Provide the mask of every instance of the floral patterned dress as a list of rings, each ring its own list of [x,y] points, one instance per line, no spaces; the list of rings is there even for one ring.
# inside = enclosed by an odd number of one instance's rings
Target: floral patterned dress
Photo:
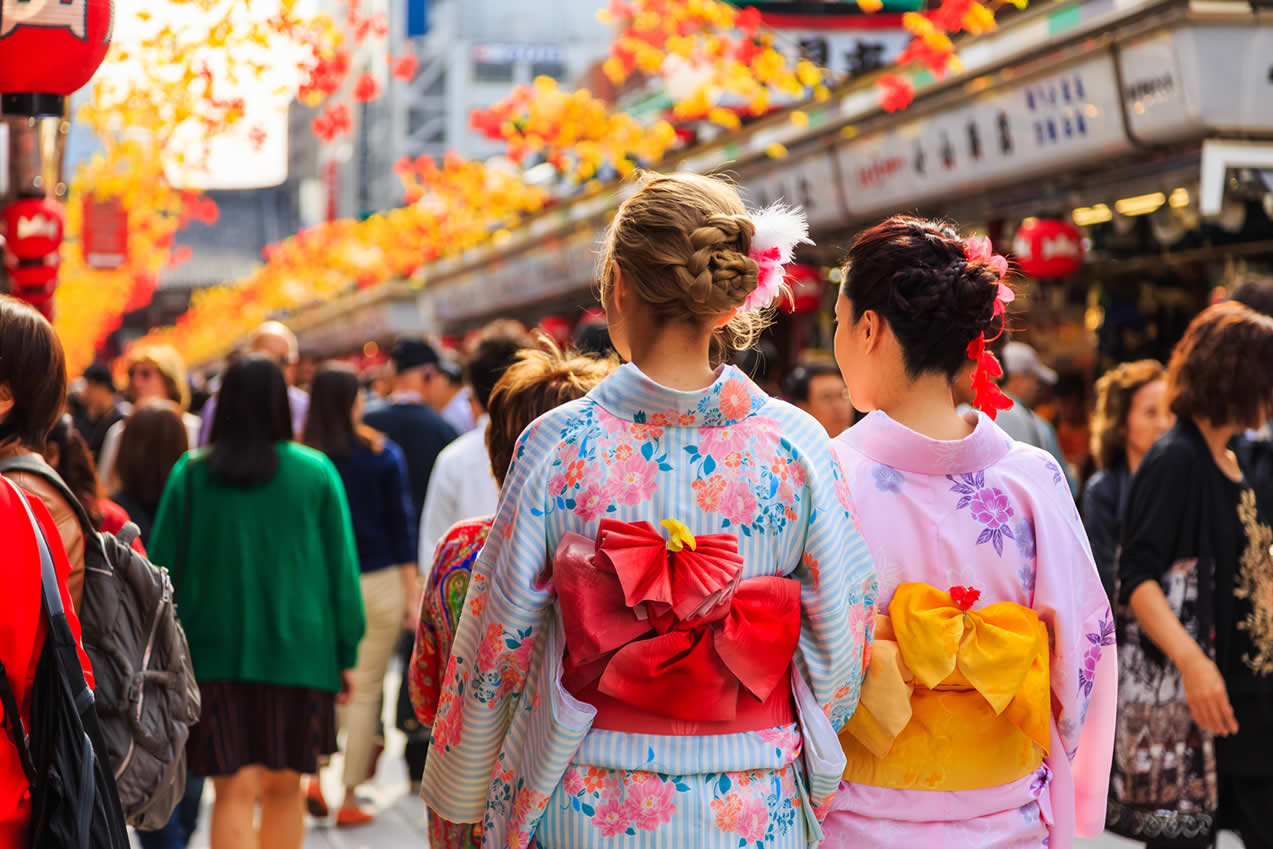
[[[737,369],[725,366],[711,387],[692,393],[660,387],[629,363],[582,399],[549,412],[522,435],[487,545],[479,555],[443,685],[422,792],[430,808],[454,822],[484,822],[484,847],[590,847],[597,846],[806,847],[822,837],[820,823],[844,768],[835,734],[855,710],[872,619],[875,576],[866,547],[850,519],[847,489],[822,430],[811,417],[766,395]],[[595,538],[603,518],[624,522],[682,521],[691,535],[728,534],[736,538],[743,579],[781,577],[798,581],[799,635],[790,669],[791,722],[725,734],[655,734],[592,727],[599,710],[562,686],[564,630],[549,565],[564,534]]]
[[[441,684],[459,619],[463,611],[473,566],[489,534],[492,518],[467,519],[452,527],[438,544],[422,598],[419,622],[408,675],[410,697],[418,720],[426,728],[432,728],[438,705]],[[470,849],[481,845],[480,826],[448,822],[430,810],[429,815],[430,849]]]
[[[1113,738],[1117,674],[1112,616],[1067,481],[1050,454],[1013,440],[982,413],[972,434],[964,440],[945,442],[928,439],[876,411],[835,440],[834,446],[851,490],[857,518],[878,568],[880,609],[887,609],[901,583],[921,581],[939,589],[969,587],[980,591],[980,603],[1012,602],[1035,611],[1048,632],[1052,712],[1051,744],[1038,772],[1002,786],[953,791],[898,789],[843,783],[824,825],[829,849],[879,847],[1070,847],[1075,836],[1097,836],[1103,829]]]

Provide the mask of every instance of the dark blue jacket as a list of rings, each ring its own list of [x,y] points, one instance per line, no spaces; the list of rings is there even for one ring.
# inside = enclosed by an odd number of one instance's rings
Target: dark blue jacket
[[[450,424],[424,403],[391,403],[369,406],[362,419],[366,425],[382,433],[399,446],[405,459],[412,508],[409,526],[411,530],[413,550],[429,482],[436,459],[444,447],[457,438],[458,434]],[[414,562],[414,556],[408,562]]]
[[[377,453],[358,442],[350,458],[333,461],[345,486],[362,574],[374,572],[391,566],[415,562],[416,556],[412,527],[411,502],[407,484],[406,468],[402,450],[392,440],[385,440],[383,450]]]

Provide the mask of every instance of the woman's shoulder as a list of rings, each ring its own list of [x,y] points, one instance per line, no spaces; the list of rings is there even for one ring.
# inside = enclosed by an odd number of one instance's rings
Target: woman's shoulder
[[[1118,509],[1121,490],[1125,487],[1128,477],[1127,465],[1121,464],[1117,466],[1096,470],[1084,486],[1081,495],[1082,512],[1086,518],[1094,510],[1110,512]]]
[[[284,442],[277,444],[281,471],[320,478],[329,478],[337,475],[335,467],[329,458],[321,452],[296,442]]]
[[[444,534],[438,547],[477,544],[482,543],[489,534],[493,521],[493,517],[480,517],[462,520],[454,525]]]
[[[1189,474],[1210,462],[1210,451],[1192,423],[1179,422],[1159,438],[1147,453],[1137,469],[1135,478],[1150,478],[1160,475]]]

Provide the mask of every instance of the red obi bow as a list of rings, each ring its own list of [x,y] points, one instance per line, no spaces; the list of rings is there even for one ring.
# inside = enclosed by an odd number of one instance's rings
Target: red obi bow
[[[659,716],[698,721],[734,720],[745,691],[762,703],[785,678],[800,635],[799,583],[789,578],[763,577],[740,580],[743,562],[734,536],[723,534],[697,536],[695,550],[670,551],[662,535],[648,522],[628,523],[603,518],[595,543],[577,534],[566,534],[559,545],[553,563],[553,580],[561,605],[566,643],[564,685],[573,693],[597,681],[599,692]]]

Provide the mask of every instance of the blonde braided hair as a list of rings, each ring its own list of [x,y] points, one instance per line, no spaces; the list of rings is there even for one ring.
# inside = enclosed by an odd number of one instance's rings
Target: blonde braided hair
[[[599,276],[603,300],[612,284],[612,269],[616,262],[637,297],[661,321],[707,323],[740,307],[758,284],[758,264],[748,255],[755,228],[734,186],[719,179],[686,173],[664,175],[649,173],[640,175],[637,191],[622,204],[608,230],[600,258]],[[717,334],[718,342],[728,349],[741,350],[751,347],[769,322],[767,313],[737,313]]]

